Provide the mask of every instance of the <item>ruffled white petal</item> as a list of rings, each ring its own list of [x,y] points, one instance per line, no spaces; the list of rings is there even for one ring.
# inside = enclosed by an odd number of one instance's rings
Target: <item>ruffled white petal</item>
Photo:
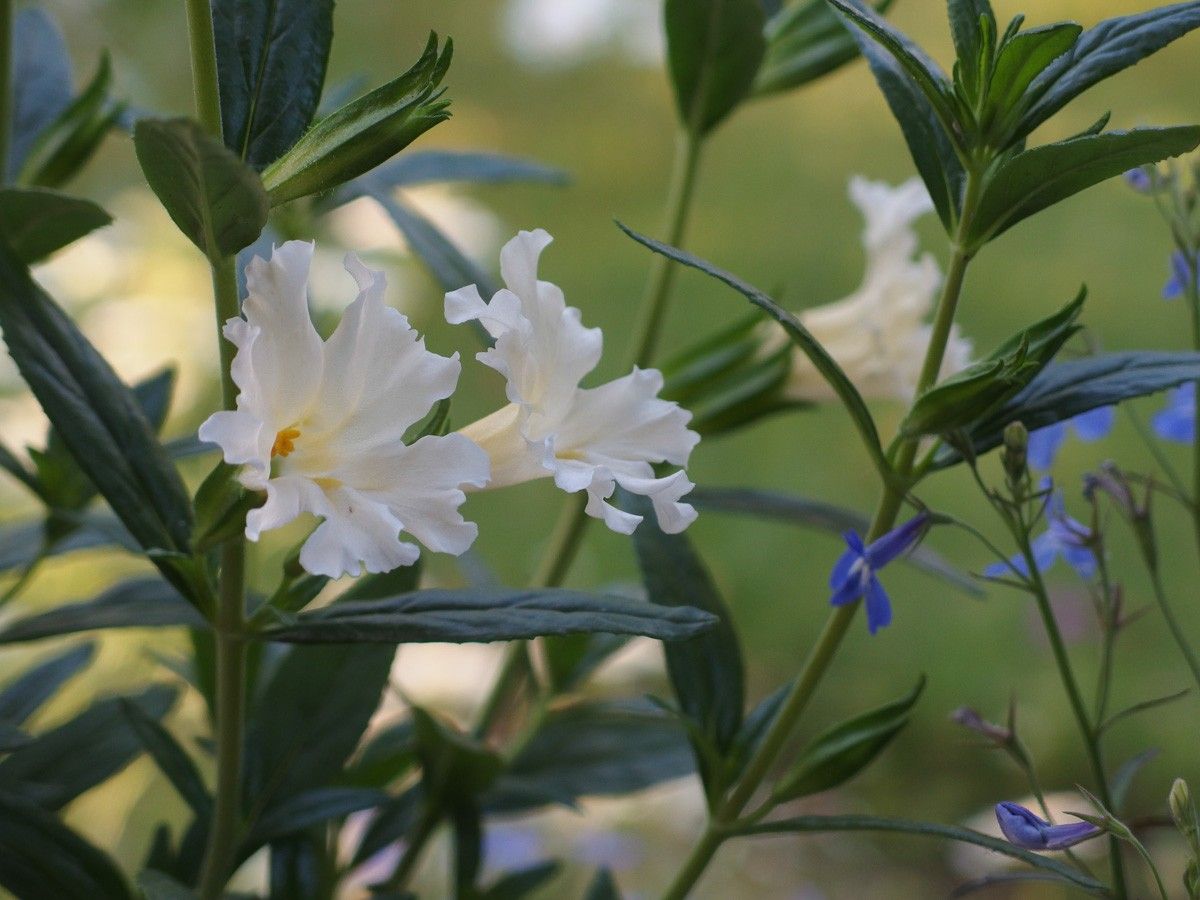
[[[386,504],[373,499],[351,488],[345,487],[326,494],[327,504],[323,510],[324,520],[301,547],[300,564],[307,571],[336,578],[344,574],[379,573],[414,563],[419,556],[419,547],[398,538],[403,525]]]
[[[224,461],[232,465],[253,465],[257,471],[263,458],[264,427],[262,420],[256,416],[240,411],[220,411],[210,416],[199,428],[198,436],[201,441],[218,445],[222,450]],[[269,458],[271,435],[268,439],[265,454]]]

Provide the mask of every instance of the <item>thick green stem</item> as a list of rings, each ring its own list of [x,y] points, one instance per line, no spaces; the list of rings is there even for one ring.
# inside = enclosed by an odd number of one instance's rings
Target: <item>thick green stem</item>
[[[1030,575],[1030,581],[1057,667],[1082,738],[1097,788],[1097,795],[1107,810],[1114,810],[1106,771],[1104,765],[1097,731],[1090,719],[1070,663],[1057,621],[1054,615],[1045,585],[1037,566],[1027,533],[1018,534],[1020,549]],[[1120,841],[1117,837],[1110,835],[1110,858],[1114,896],[1120,900],[1127,896],[1127,890]]]
[[[8,183],[8,161],[11,142],[14,107],[12,78],[13,74],[13,60],[12,56],[13,42],[13,0],[0,0],[0,183]]]
[[[194,101],[197,119],[209,133],[219,138],[223,135],[213,26],[210,7],[208,0],[186,0],[193,82]]]

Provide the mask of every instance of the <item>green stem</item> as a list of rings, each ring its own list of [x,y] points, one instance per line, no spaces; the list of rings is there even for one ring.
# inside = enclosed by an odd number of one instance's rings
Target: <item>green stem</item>
[[[682,242],[693,198],[703,139],[689,130],[681,130],[677,136],[675,152],[669,184],[663,242],[678,247]],[[643,368],[652,364],[658,345],[677,266],[674,261],[660,254],[653,254],[650,272],[642,305],[639,323],[634,333],[637,337],[631,345],[632,364]]]
[[[8,163],[11,140],[14,107],[12,91],[13,4],[12,0],[0,0],[0,183],[8,184]]]
[[[223,135],[213,26],[210,7],[207,0],[186,0],[195,109],[197,119],[209,133],[219,138]]]
[[[1030,575],[1030,582],[1061,679],[1080,732],[1098,790],[1097,794],[1106,809],[1114,809],[1097,733],[1090,719],[1070,663],[1057,621],[1054,615],[1044,581],[1037,566],[1027,533],[1020,530],[1017,534],[1021,552]],[[1114,895],[1119,900],[1128,896],[1119,839],[1110,834],[1110,858]]]
[[[833,610],[774,721],[728,798],[714,810],[710,825],[665,894],[662,900],[683,900],[695,885],[724,839],[726,827],[737,819],[770,770],[827,671],[860,605],[860,601]],[[951,260],[935,313],[930,340],[915,390],[918,397],[936,383],[942,365],[971,255],[965,248],[962,236],[966,234],[977,201],[978,177],[968,176],[964,194],[963,213],[952,247]],[[895,478],[885,481],[881,498],[866,538],[869,543],[893,528],[903,504],[907,485],[911,478],[918,448],[918,440],[905,440],[900,444],[896,457]]]
[[[422,812],[412,831],[408,836],[405,850],[394,872],[385,883],[385,891],[400,893],[414,873],[425,846],[435,832],[442,817],[442,810],[440,804],[430,801],[423,803]]]
[[[1187,286],[1187,295],[1190,311],[1193,349],[1200,352],[1200,287],[1197,283],[1197,279],[1200,275],[1200,268],[1197,264],[1196,251],[1189,252],[1189,282]],[[1198,548],[1200,550],[1200,440],[1193,440],[1193,468],[1192,508],[1193,526]],[[1200,382],[1195,384],[1194,397],[1195,422],[1200,422]]]
[[[1143,557],[1150,575],[1154,595],[1162,615],[1176,643],[1184,657],[1198,686],[1200,689],[1200,663],[1169,603],[1158,567],[1143,551]]]

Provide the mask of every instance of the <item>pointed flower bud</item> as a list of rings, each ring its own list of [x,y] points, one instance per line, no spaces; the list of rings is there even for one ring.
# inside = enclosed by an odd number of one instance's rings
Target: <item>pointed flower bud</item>
[[[1017,847],[1034,851],[1049,851],[1062,850],[1101,834],[1102,828],[1085,821],[1055,825],[1041,818],[1025,807],[1011,802],[1002,802],[996,806],[995,811],[1000,830],[1008,841]]]

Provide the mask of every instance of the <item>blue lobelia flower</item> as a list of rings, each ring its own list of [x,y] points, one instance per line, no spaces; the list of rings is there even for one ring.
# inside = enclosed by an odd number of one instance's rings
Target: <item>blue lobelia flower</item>
[[[1061,492],[1053,492],[1046,502],[1047,530],[1032,540],[1031,547],[1036,567],[1039,572],[1046,572],[1060,556],[1084,579],[1089,579],[1095,574],[1096,562],[1094,554],[1088,544],[1092,537],[1091,529],[1067,515]],[[1017,554],[1007,562],[994,563],[983,570],[987,577],[1001,577],[1014,571],[1027,578],[1030,573],[1023,555]],[[1049,479],[1043,479],[1042,488],[1047,489],[1050,485]]]
[[[1067,437],[1068,430],[1073,430],[1078,438],[1085,442],[1094,442],[1106,437],[1112,430],[1115,420],[1115,407],[1105,406],[1082,413],[1068,420],[1063,421],[1035,430],[1029,434],[1027,456],[1030,467],[1040,470],[1050,469],[1060,448]]]
[[[1126,171],[1123,176],[1129,187],[1140,193],[1148,193],[1152,186],[1152,182],[1150,174],[1144,166]]]
[[[833,592],[830,601],[833,606],[842,606],[865,596],[868,626],[871,634],[891,623],[892,613],[889,598],[876,576],[878,571],[918,542],[928,522],[928,514],[923,512],[866,546],[857,532],[849,531],[843,535],[849,549],[839,558],[831,573],[829,584]]]
[[[1195,439],[1195,382],[1188,382],[1170,392],[1166,406],[1152,417],[1151,423],[1155,432],[1164,439],[1189,444],[1193,443]]]
[[[1023,806],[1012,802],[1001,802],[994,809],[1000,829],[1007,840],[1017,847],[1035,851],[1052,851],[1065,849],[1103,833],[1101,828],[1084,821],[1055,825],[1041,818]]]
[[[1175,249],[1170,256],[1170,276],[1162,290],[1163,299],[1170,300],[1181,296],[1190,285],[1192,280],[1194,268],[1200,264],[1200,254],[1197,254],[1191,261],[1181,252]]]

